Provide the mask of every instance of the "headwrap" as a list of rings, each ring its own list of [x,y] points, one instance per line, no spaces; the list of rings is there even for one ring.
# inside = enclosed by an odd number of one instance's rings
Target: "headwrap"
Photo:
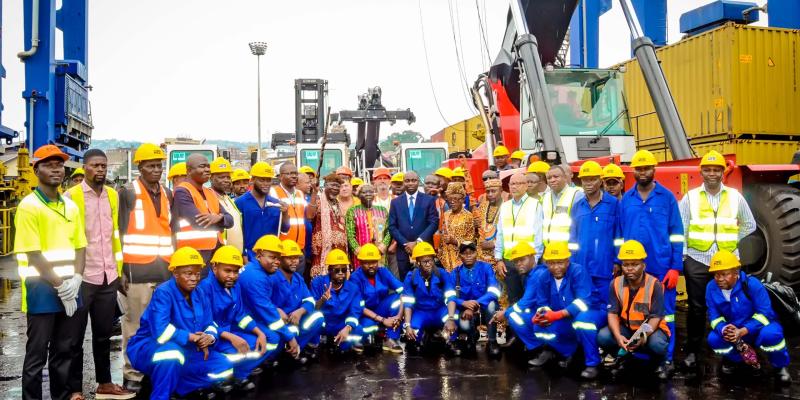
[[[484,185],[485,189],[494,188],[502,188],[502,183],[499,179],[493,178],[484,182]]]
[[[448,195],[455,194],[459,194],[465,196],[466,196],[466,191],[464,187],[464,184],[460,182],[450,182],[447,188],[446,193]]]

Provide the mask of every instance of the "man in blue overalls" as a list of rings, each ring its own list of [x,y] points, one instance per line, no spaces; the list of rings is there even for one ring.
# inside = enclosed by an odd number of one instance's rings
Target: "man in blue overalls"
[[[360,320],[359,333],[364,336],[363,341],[369,343],[377,343],[375,336],[384,331],[384,339],[382,345],[383,350],[398,354],[402,353],[402,349],[397,342],[400,336],[399,328],[403,318],[403,308],[400,296],[404,289],[402,283],[385,267],[379,265],[382,256],[377,246],[369,242],[361,247],[357,256],[361,267],[351,274],[350,281],[360,288],[363,309]]]
[[[215,348],[234,364],[234,376],[237,388],[244,391],[252,390],[256,386],[248,378],[251,372],[265,361],[277,357],[280,338],[277,333],[270,331],[264,332],[255,322],[243,304],[241,286],[236,284],[243,264],[242,252],[235,247],[228,245],[218,248],[211,259],[213,272],[200,282],[198,289],[205,297],[209,305],[214,320],[218,326],[220,341]]]
[[[328,268],[329,274],[316,277],[312,281],[311,285],[313,294],[316,300],[315,309],[321,311],[325,319],[325,326],[322,333],[329,338],[328,343],[333,345],[332,349],[345,354],[356,347],[360,347],[362,336],[358,334],[359,321],[362,311],[360,290],[354,283],[348,280],[350,262],[345,252],[339,249],[332,249],[326,257],[325,262]]]
[[[434,259],[435,251],[431,245],[426,242],[419,242],[413,249],[411,258],[415,260],[418,267],[410,272],[405,279],[402,300],[404,305],[405,321],[403,325],[404,332],[409,343],[414,351],[420,351],[422,341],[430,339],[427,334],[445,329],[451,352],[457,354],[457,349],[453,340],[457,329],[456,323],[457,313],[455,300],[456,296],[451,277],[444,269],[436,267]]]
[[[459,244],[459,255],[462,263],[451,272],[453,279],[457,296],[455,301],[460,313],[459,324],[460,332],[466,336],[467,350],[474,355],[479,337],[478,326],[484,324],[488,326],[488,342],[486,349],[492,358],[498,358],[502,355],[496,339],[497,333],[496,325],[488,324],[497,309],[497,302],[502,293],[493,269],[489,263],[482,261],[477,261],[477,246],[475,242],[467,241]]]
[[[172,255],[169,269],[173,274],[173,278],[158,286],[142,316],[139,330],[128,342],[127,353],[133,367],[149,376],[152,382],[151,399],[169,399],[172,393],[182,395],[218,384],[230,378],[234,372],[233,364],[215,348],[215,344],[219,338],[218,329],[212,318],[211,308],[203,294],[196,290],[204,266],[202,257],[198,251],[189,247],[182,247]]]

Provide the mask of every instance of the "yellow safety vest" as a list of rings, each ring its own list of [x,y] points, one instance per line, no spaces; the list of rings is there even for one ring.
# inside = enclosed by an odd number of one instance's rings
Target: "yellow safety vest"
[[[220,205],[223,208],[233,217],[234,223],[233,227],[224,230],[223,236],[227,245],[231,245],[237,248],[239,251],[243,251],[243,241],[242,214],[232,199],[226,195],[222,194],[218,194]]]
[[[718,249],[733,251],[738,247],[739,233],[738,209],[740,197],[735,189],[725,187],[720,195],[720,201],[716,212],[712,207],[702,186],[689,191],[688,196],[690,215],[688,231],[687,246],[700,251],[708,251],[716,241]]]
[[[542,201],[544,215],[543,224],[543,242],[546,247],[551,241],[556,242],[569,242],[570,238],[570,229],[572,221],[570,214],[574,198],[578,191],[576,188],[567,185],[563,190],[558,202],[554,208],[553,201],[553,192],[544,194]]]
[[[510,255],[512,249],[520,242],[527,242],[534,247],[535,232],[533,226],[533,222],[536,215],[536,210],[540,203],[534,199],[526,195],[521,199],[522,203],[516,213],[513,212],[513,199],[503,202],[500,209],[503,239],[503,257],[507,259]]]
[[[107,192],[112,215],[113,230],[112,237],[112,249],[117,267],[117,271],[120,276],[122,275],[123,256],[118,224],[118,218],[119,202],[118,193],[112,188],[108,186],[104,186]],[[76,185],[68,190],[70,197],[78,207],[81,219],[84,227],[86,226],[85,219],[85,200],[82,185]]]

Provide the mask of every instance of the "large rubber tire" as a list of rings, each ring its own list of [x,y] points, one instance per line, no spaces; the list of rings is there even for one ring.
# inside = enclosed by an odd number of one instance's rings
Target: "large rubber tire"
[[[747,267],[749,271],[760,277],[764,277],[770,272],[772,280],[778,280],[796,288],[800,287],[800,190],[789,185],[781,184],[754,185],[745,189],[745,194],[758,226],[756,232],[746,238],[740,245],[742,261]]]

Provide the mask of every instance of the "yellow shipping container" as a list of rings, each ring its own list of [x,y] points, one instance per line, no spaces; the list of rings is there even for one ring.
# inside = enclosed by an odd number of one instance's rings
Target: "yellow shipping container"
[[[486,130],[479,115],[459,122],[445,128],[432,136],[431,141],[436,142],[448,142],[448,147],[450,152],[462,152],[468,150],[473,150],[480,146],[484,142]]]
[[[699,157],[711,150],[715,150],[723,154],[735,154],[737,158],[736,163],[740,165],[763,164],[786,164],[791,163],[793,155],[800,150],[800,143],[791,141],[749,140],[740,139],[731,141],[715,142],[700,144],[693,144],[692,147]],[[672,159],[671,154],[664,144],[656,146],[643,146],[642,149],[651,150],[659,161],[668,161]]]
[[[796,30],[729,24],[661,48],[657,53],[688,136],[692,143],[726,141],[744,138],[753,139],[775,139],[791,141],[800,140],[800,58],[800,31]],[[635,59],[623,63],[627,68],[624,78],[624,87],[632,129],[636,135],[638,147],[663,146],[664,137],[638,63]]]

